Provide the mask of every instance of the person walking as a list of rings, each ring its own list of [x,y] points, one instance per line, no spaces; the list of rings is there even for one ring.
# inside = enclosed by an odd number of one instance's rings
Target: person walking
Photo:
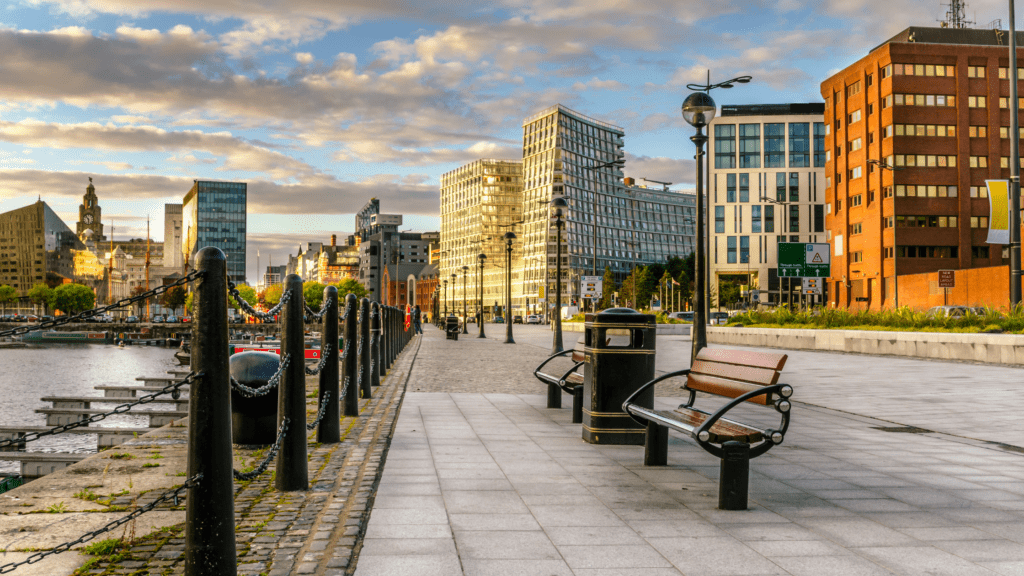
[[[412,315],[412,318],[414,330],[414,334],[422,334],[421,321],[421,313],[420,306],[416,305]]]

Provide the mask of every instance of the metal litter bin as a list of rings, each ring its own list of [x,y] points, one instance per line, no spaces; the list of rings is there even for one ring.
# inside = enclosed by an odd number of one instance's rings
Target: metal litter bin
[[[232,442],[236,444],[257,445],[270,445],[274,443],[278,433],[277,426],[278,388],[275,387],[262,396],[247,397],[232,387],[231,394],[232,430]],[[229,360],[231,377],[240,383],[251,388],[259,388],[265,385],[278,370],[281,358],[275,353],[250,351],[232,355]]]
[[[629,308],[613,308],[595,314],[590,312],[585,318],[585,350],[582,439],[593,444],[644,445],[646,429],[635,422],[622,409],[622,404],[631,394],[645,383],[653,379],[655,374],[656,332],[655,316],[639,313]],[[641,406],[653,408],[654,391],[653,387],[635,400]]]
[[[460,331],[458,318],[455,316],[448,316],[446,319],[446,331],[447,339],[454,340],[458,341],[458,336]]]

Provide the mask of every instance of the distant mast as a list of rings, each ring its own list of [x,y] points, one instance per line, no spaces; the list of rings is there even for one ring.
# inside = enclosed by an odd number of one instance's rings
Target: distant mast
[[[112,286],[113,270],[114,250],[113,246],[114,226],[113,219],[111,223],[110,248],[108,263],[108,305],[113,303],[113,295]]]
[[[950,0],[950,3],[944,6],[947,6],[946,19],[940,22],[941,27],[948,28],[962,29],[966,28],[975,23],[967,19],[966,14],[966,2],[963,0]]]
[[[150,219],[148,214],[147,217],[147,246],[145,266],[145,288],[148,293],[150,287],[150,279],[149,275],[150,267]],[[146,298],[146,320],[150,319],[150,298]]]

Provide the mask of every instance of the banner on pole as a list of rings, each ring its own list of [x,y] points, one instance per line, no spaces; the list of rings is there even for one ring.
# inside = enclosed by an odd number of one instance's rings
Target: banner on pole
[[[992,244],[1001,244],[1005,245],[1010,243],[1009,234],[1009,180],[986,180],[990,205],[989,230],[986,242]]]

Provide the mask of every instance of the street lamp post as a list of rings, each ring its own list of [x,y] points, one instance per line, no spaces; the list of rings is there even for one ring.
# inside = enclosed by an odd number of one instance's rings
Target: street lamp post
[[[896,210],[896,196],[894,192],[892,196],[892,204],[893,208],[892,212],[893,220],[892,224],[893,244],[893,286],[894,308],[899,309],[898,276],[898,259],[897,228],[898,220]],[[894,172],[903,168],[889,165],[885,160],[867,160],[868,163],[877,166],[884,174],[884,171]],[[893,174],[893,180],[892,185],[895,189],[895,174]],[[884,186],[880,188],[884,189]]]
[[[696,193],[697,249],[695,278],[696,290],[692,344],[691,364],[694,362],[699,351],[707,346],[706,324],[707,320],[706,296],[707,282],[706,275],[704,225],[705,221],[704,182],[704,146],[709,139],[702,131],[715,117],[717,106],[709,94],[710,90],[716,88],[731,88],[734,83],[746,83],[750,81],[751,76],[744,76],[714,85],[710,84],[710,71],[708,84],[688,84],[687,88],[695,91],[684,100],[681,109],[684,120],[697,130],[695,135],[690,138],[696,146],[696,170],[697,189]]]
[[[452,314],[457,315],[456,297],[457,281],[457,276],[454,272],[450,276],[453,290],[452,293]]]
[[[461,333],[468,335],[468,322],[467,299],[467,287],[466,283],[467,279],[467,275],[469,267],[465,265],[462,266],[463,274],[463,332]]]
[[[506,242],[506,298],[504,319],[506,326],[506,338],[504,343],[509,344],[514,344],[512,324],[511,307],[511,271],[512,243],[516,236],[511,230],[504,235]]]
[[[443,279],[443,286],[444,290],[443,294],[444,306],[444,316],[446,317],[448,316],[447,299],[447,285],[448,281]]]
[[[561,261],[562,229],[565,223],[563,217],[565,211],[569,206],[563,197],[556,197],[551,202],[551,207],[553,215],[555,219],[556,235],[556,295],[555,304],[552,354],[564,351],[563,343],[561,319],[561,297],[562,293],[561,288]]]
[[[478,313],[479,333],[478,338],[485,338],[484,323],[484,305],[483,300],[484,296],[483,285],[483,275],[484,265],[487,257],[485,253],[481,253],[478,255],[479,263],[479,302]]]

